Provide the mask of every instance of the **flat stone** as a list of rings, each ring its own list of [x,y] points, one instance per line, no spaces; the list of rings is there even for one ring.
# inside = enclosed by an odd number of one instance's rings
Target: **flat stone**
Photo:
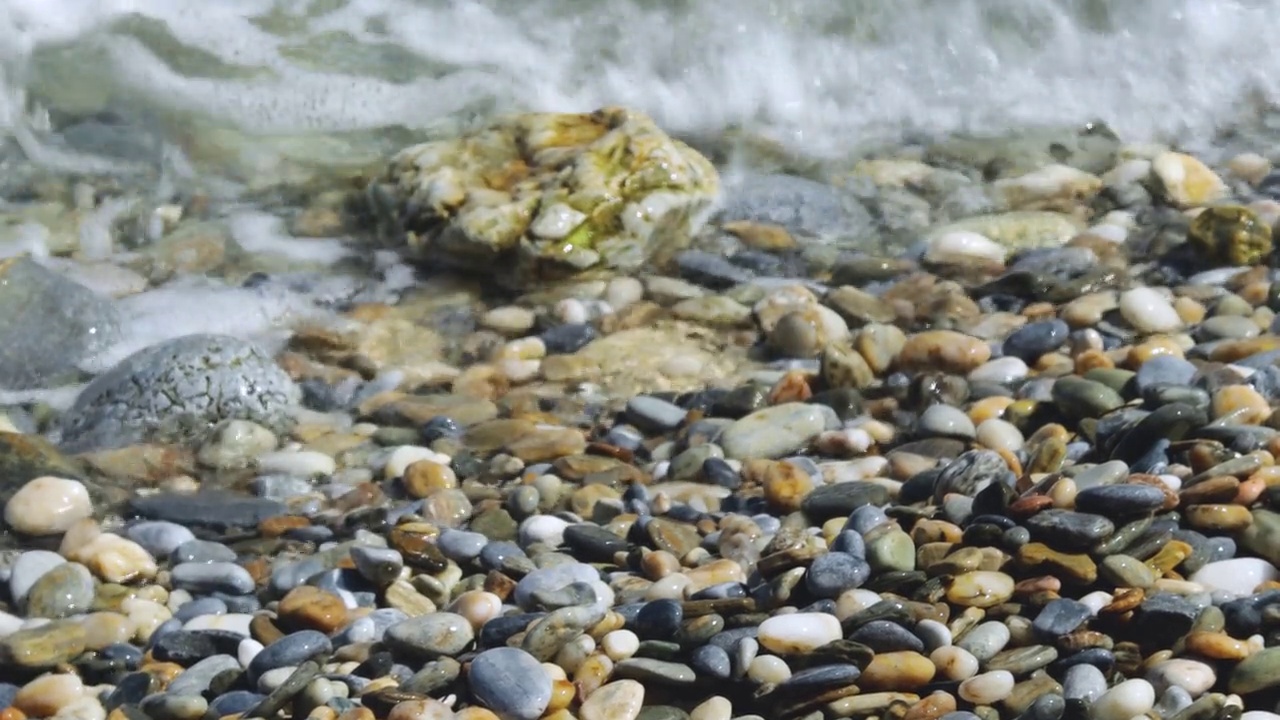
[[[889,491],[881,484],[859,481],[849,481],[820,486],[812,490],[801,502],[800,508],[812,521],[820,523],[834,518],[847,516],[860,507],[867,505],[883,506],[889,502]]]
[[[438,612],[406,619],[387,629],[385,641],[393,651],[409,656],[430,660],[445,656],[456,656],[471,644],[474,638],[474,633],[469,622],[463,617],[454,613]]]
[[[1111,535],[1116,527],[1111,520],[1099,515],[1056,509],[1048,509],[1035,514],[1025,522],[1026,527],[1030,530],[1033,538],[1055,548],[1066,550],[1084,550]]]
[[[304,630],[284,636],[268,645],[253,658],[247,669],[247,673],[254,682],[265,673],[276,669],[300,665],[307,660],[314,657],[331,653],[333,649],[330,639],[324,634],[314,630]]]
[[[727,458],[738,459],[763,458],[780,458],[797,452],[822,431],[839,425],[833,410],[824,406],[799,403],[785,403],[754,412],[726,427],[717,440]]]
[[[1032,624],[1033,629],[1043,638],[1051,640],[1074,631],[1087,622],[1092,615],[1091,609],[1086,605],[1080,602],[1065,598],[1053,599],[1043,607]]]
[[[255,527],[266,519],[287,514],[287,509],[284,503],[274,500],[236,495],[214,491],[191,494],[165,493],[135,497],[130,500],[131,510],[140,516],[155,520],[163,520],[181,525],[223,529],[237,527]]]
[[[1114,485],[1091,487],[1077,492],[1075,507],[1077,511],[1115,518],[1152,512],[1160,508],[1165,500],[1165,493],[1159,488],[1150,485],[1134,484],[1118,484]]]

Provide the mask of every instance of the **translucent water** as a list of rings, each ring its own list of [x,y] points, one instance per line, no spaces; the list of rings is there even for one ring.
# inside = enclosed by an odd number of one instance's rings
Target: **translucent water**
[[[191,112],[253,132],[342,131],[388,126],[429,127],[506,110],[585,110],[612,103],[640,107],[678,132],[711,132],[738,125],[810,153],[840,153],[871,139],[890,139],[904,132],[996,131],[1028,124],[1064,124],[1103,118],[1128,139],[1194,139],[1238,117],[1247,98],[1280,98],[1280,55],[1272,41],[1279,0],[733,0],[221,0],[0,0],[0,54],[4,68],[0,124],[14,125],[27,90],[57,106],[127,105]]]

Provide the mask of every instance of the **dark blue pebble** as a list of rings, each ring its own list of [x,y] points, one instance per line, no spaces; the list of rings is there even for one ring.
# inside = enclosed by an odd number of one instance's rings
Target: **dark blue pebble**
[[[691,665],[698,675],[719,679],[726,679],[730,677],[731,671],[731,662],[728,652],[724,649],[715,645],[704,645],[696,648],[692,654],[690,661]]]
[[[834,540],[830,548],[832,552],[844,553],[856,557],[865,558],[866,554],[865,542],[863,536],[856,532],[849,530],[839,532]]]
[[[831,599],[821,599],[810,604],[801,609],[801,612],[810,613],[821,613],[835,615],[837,607],[836,601]]]
[[[1160,438],[1151,444],[1150,448],[1144,453],[1135,458],[1130,464],[1130,471],[1135,473],[1158,474],[1163,473],[1169,465],[1168,451],[1172,443],[1166,438]]]
[[[805,573],[806,587],[813,596],[820,598],[835,598],[844,592],[859,587],[869,579],[871,572],[870,564],[862,557],[840,552],[830,552],[815,559]]]
[[[1067,339],[1070,330],[1065,321],[1056,319],[1028,323],[1010,334],[1003,344],[1002,351],[1004,355],[1019,358],[1031,364],[1041,356],[1060,347]]]
[[[0,709],[6,709],[11,706],[20,688],[19,686],[8,683],[0,683]]]
[[[626,627],[633,627],[635,624],[640,612],[644,607],[646,603],[642,602],[633,602],[620,605],[614,607],[613,611],[618,613],[622,618]]]
[[[448,416],[440,415],[431,418],[424,422],[419,430],[424,443],[428,445],[442,438],[456,438],[461,437],[463,430],[456,420]]]
[[[664,640],[672,638],[680,630],[680,625],[683,620],[683,609],[680,602],[670,599],[660,599],[645,603],[636,615],[634,622],[634,630],[641,639]]]
[[[481,628],[477,638],[477,644],[480,649],[504,646],[509,638],[525,630],[529,624],[545,616],[547,613],[526,613],[502,616],[490,619]]]
[[[153,495],[132,497],[129,502],[132,512],[147,519],[164,520],[187,526],[199,526],[221,529],[236,527],[255,527],[268,518],[287,514],[287,508],[282,502],[263,498],[250,497],[221,492],[201,492],[188,494],[166,492]]]
[[[172,633],[181,631],[183,624],[180,620],[170,618],[159,625],[153,630],[149,641],[151,646],[155,646],[164,636]]]
[[[252,614],[262,610],[262,603],[255,595],[234,596],[219,592],[209,593],[208,597],[219,599],[226,604],[228,613],[247,614]]]
[[[224,717],[230,715],[239,715],[247,712],[265,700],[266,696],[258,693],[244,690],[232,690],[216,697],[209,705],[209,715],[215,717]]]
[[[591,324],[564,324],[550,328],[541,334],[540,338],[544,344],[548,355],[565,354],[575,353],[597,337],[597,332]]]
[[[322,633],[314,630],[302,630],[279,639],[259,652],[250,663],[247,672],[251,681],[255,682],[264,673],[277,668],[297,665],[317,655],[326,654],[332,651],[332,645],[330,639]]]
[[[923,641],[900,624],[886,620],[873,620],[861,626],[848,636],[849,639],[866,645],[878,653],[905,651],[923,652],[924,646]]]
[[[1044,605],[1031,625],[1033,629],[1042,639],[1051,641],[1061,636],[1069,634],[1082,626],[1093,616],[1089,607],[1078,601],[1066,598],[1055,598]]]
[[[1156,385],[1165,384],[1189,386],[1198,371],[1195,365],[1184,359],[1168,355],[1161,355],[1152,358],[1140,366],[1132,380],[1137,391],[1141,396],[1149,388]]]
[[[1071,667],[1086,664],[1096,667],[1105,674],[1109,674],[1115,665],[1115,656],[1113,651],[1100,647],[1087,648],[1057,660],[1051,665],[1052,674],[1059,677]]]
[[[831,664],[800,670],[778,685],[779,690],[818,690],[833,687],[843,686],[854,683],[860,676],[860,670],[856,665],[848,664]]]
[[[123,676],[117,681],[114,689],[104,698],[103,705],[108,712],[123,705],[130,704],[137,704],[150,693],[152,676],[142,672],[132,672]]]
[[[1132,620],[1132,625],[1137,636],[1149,642],[1167,642],[1171,644],[1190,631],[1200,610],[1195,604],[1183,597],[1169,593],[1160,593],[1146,598],[1136,610]]]
[[[152,634],[150,650],[155,659],[164,662],[171,662],[187,667],[204,658],[218,653],[217,644],[213,638],[200,632],[173,629],[165,632]]]
[[[709,458],[703,461],[701,469],[701,478],[704,482],[731,490],[735,490],[742,486],[741,475],[724,460],[719,458]]]
[[[756,638],[758,634],[758,627],[744,627],[742,628],[736,628],[718,633],[709,638],[708,643],[727,651],[731,650],[742,638]]]
[[[113,643],[99,651],[99,655],[105,659],[118,662],[126,669],[132,671],[140,667],[144,659],[144,654],[142,650],[132,645],[125,643]]]
[[[1160,508],[1165,500],[1165,493],[1159,488],[1149,485],[1126,483],[1126,484],[1094,486],[1078,491],[1075,507],[1079,512],[1092,513],[1112,518],[1152,512]]]

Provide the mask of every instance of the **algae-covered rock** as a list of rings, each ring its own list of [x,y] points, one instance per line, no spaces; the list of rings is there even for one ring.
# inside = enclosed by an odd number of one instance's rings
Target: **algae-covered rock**
[[[368,193],[384,239],[406,246],[410,255],[428,265],[447,265],[492,273],[503,283],[521,288],[543,280],[589,277],[634,269],[685,244],[719,193],[719,177],[709,161],[687,146],[665,134],[648,116],[614,106],[588,114],[533,113],[511,117],[473,134],[451,140],[429,142],[409,147],[394,156],[384,174],[369,185]]]
[[[1188,229],[1187,240],[1203,259],[1216,265],[1249,266],[1265,262],[1272,252],[1273,245],[1271,228],[1251,210],[1242,206],[1213,206],[1205,209],[1193,220]]]

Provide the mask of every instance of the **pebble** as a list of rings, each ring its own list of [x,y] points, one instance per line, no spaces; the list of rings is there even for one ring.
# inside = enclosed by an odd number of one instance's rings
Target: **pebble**
[[[30,480],[14,493],[5,504],[4,519],[7,526],[17,532],[32,536],[56,535],[67,531],[73,524],[92,515],[93,507],[88,491],[84,484],[76,480],[49,476],[42,476]]]
[[[823,613],[796,613],[768,618],[759,627],[759,641],[762,646],[772,652],[784,654],[795,654],[808,652],[842,637],[841,623],[834,616]]]
[[[717,442],[723,449],[727,458],[738,459],[763,458],[778,458],[795,453],[822,431],[834,428],[838,422],[831,410],[822,406],[797,403],[786,403],[757,411],[731,424],[721,433]]]
[[[1151,288],[1139,287],[1121,293],[1119,303],[1119,311],[1126,321],[1135,329],[1144,333],[1170,333],[1182,329],[1183,323],[1170,301],[1160,292]]]
[[[478,700],[504,720],[535,720],[544,713],[552,698],[552,681],[535,658],[520,649],[507,647],[490,649],[480,653],[472,660],[468,672],[469,687]]]
[[[1155,689],[1146,679],[1130,679],[1119,683],[1107,690],[1092,704],[1091,715],[1095,720],[1127,720],[1151,710],[1155,703]]]

